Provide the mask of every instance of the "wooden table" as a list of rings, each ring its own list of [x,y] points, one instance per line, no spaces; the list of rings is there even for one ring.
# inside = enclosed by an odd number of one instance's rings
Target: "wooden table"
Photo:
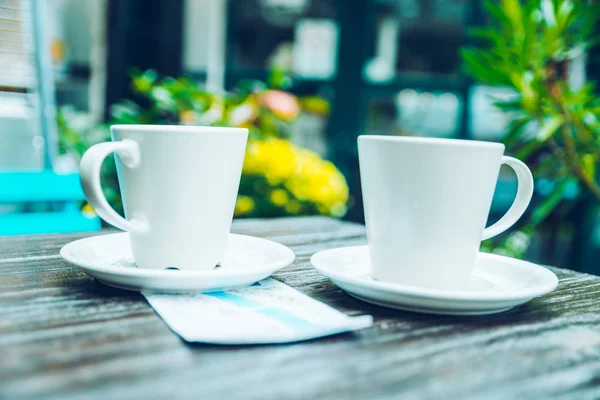
[[[297,253],[296,263],[275,275],[277,279],[350,315],[373,314],[375,321],[374,328],[298,344],[237,347],[188,344],[169,330],[140,294],[104,287],[57,256],[62,245],[87,234],[52,235],[0,238],[0,398],[123,399],[185,398],[206,399],[365,399],[475,398],[500,399],[557,397],[583,399],[600,398],[600,278],[553,267],[561,281],[557,291],[504,314],[482,317],[451,317],[423,315],[378,307],[350,298],[309,265],[310,255],[326,248],[365,244],[364,226],[321,218],[235,221],[233,231],[265,237],[290,246]]]

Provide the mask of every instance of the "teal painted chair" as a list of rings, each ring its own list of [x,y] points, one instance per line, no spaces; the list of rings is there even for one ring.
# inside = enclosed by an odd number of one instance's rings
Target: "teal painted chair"
[[[58,174],[50,170],[43,171],[21,172],[0,172],[0,205],[16,206],[17,211],[0,214],[0,236],[27,234],[52,233],[61,233],[85,231],[96,231],[101,229],[100,219],[94,213],[85,213],[80,210],[81,203],[85,198],[79,182],[79,177],[78,173]]]

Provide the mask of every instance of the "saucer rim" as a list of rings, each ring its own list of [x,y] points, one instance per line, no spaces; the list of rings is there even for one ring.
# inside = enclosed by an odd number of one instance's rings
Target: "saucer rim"
[[[109,273],[133,277],[148,278],[172,278],[176,276],[179,278],[199,278],[205,276],[225,278],[230,277],[242,277],[248,275],[255,275],[259,272],[266,271],[270,271],[275,272],[293,263],[296,257],[295,253],[288,247],[282,244],[268,239],[248,235],[229,233],[229,240],[252,240],[278,248],[282,255],[279,260],[272,261],[269,263],[260,263],[257,265],[246,268],[234,269],[186,270],[179,270],[175,271],[162,269],[155,269],[107,265],[101,262],[96,263],[82,262],[81,258],[73,257],[69,254],[69,249],[83,243],[96,241],[100,238],[110,238],[114,240],[129,240],[129,233],[125,232],[114,233],[94,236],[76,240],[68,243],[62,247],[59,254],[67,262],[83,269],[101,273]]]
[[[490,253],[478,252],[478,256],[489,259],[495,259],[505,263],[517,263],[523,266],[536,271],[536,274],[541,275],[544,282],[532,288],[525,288],[521,290],[516,290],[488,293],[481,291],[468,291],[457,289],[441,289],[429,287],[395,283],[378,281],[374,279],[368,280],[357,278],[333,271],[330,267],[324,266],[320,258],[331,253],[341,253],[351,251],[368,251],[368,245],[350,246],[324,250],[318,252],[311,256],[310,261],[314,268],[333,281],[340,281],[346,284],[368,287],[374,290],[383,290],[389,293],[420,298],[453,301],[457,300],[487,302],[508,301],[514,301],[522,299],[531,299],[553,291],[558,286],[559,280],[553,272],[543,266],[526,261]]]
[[[480,316],[497,314],[506,312],[513,309],[523,303],[517,302],[507,307],[493,307],[481,309],[447,308],[420,306],[411,306],[406,303],[393,303],[380,300],[363,296],[344,290],[348,295],[360,301],[383,307],[404,311],[433,315],[464,316]]]

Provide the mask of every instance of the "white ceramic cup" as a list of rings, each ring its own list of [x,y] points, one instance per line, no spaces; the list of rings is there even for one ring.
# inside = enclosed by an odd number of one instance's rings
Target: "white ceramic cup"
[[[190,269],[211,269],[221,262],[225,253],[238,190],[248,133],[248,129],[208,127],[153,125],[116,125],[111,127],[112,141],[94,145],[85,152],[80,163],[81,184],[88,201],[99,216],[107,222],[130,233],[132,253],[139,268],[163,269],[167,268]],[[117,170],[126,219],[122,217],[111,208],[102,192],[100,182],[100,169],[103,161],[110,153],[115,153]]]
[[[381,281],[438,288],[460,288],[468,286],[481,241],[499,234],[513,225],[525,211],[532,197],[534,183],[531,172],[524,163],[514,158],[504,156],[504,145],[499,143],[446,139],[384,136],[359,136],[358,143],[361,179],[371,265],[373,277]],[[492,226],[485,228],[501,164],[509,165],[518,177],[518,189],[515,201],[505,215]]]

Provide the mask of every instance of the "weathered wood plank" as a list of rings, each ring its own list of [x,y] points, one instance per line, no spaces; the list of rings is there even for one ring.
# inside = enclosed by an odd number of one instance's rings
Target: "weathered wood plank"
[[[309,257],[320,249],[365,243],[364,226],[321,218],[235,221],[234,231],[274,239],[292,247],[298,256],[294,265],[277,274],[276,278],[351,315],[370,313],[375,317],[375,326],[371,329],[308,342],[289,345],[234,347],[186,344],[170,331],[139,294],[112,289],[97,283],[78,269],[63,262],[57,255],[61,245],[89,234],[31,236],[0,239],[0,398],[74,398],[78,399],[139,398],[307,399],[462,398],[596,398],[600,397],[600,278],[567,270],[554,269],[561,281],[557,291],[504,314],[480,317],[455,317],[431,316],[391,310],[363,303],[346,295],[310,266]]]

